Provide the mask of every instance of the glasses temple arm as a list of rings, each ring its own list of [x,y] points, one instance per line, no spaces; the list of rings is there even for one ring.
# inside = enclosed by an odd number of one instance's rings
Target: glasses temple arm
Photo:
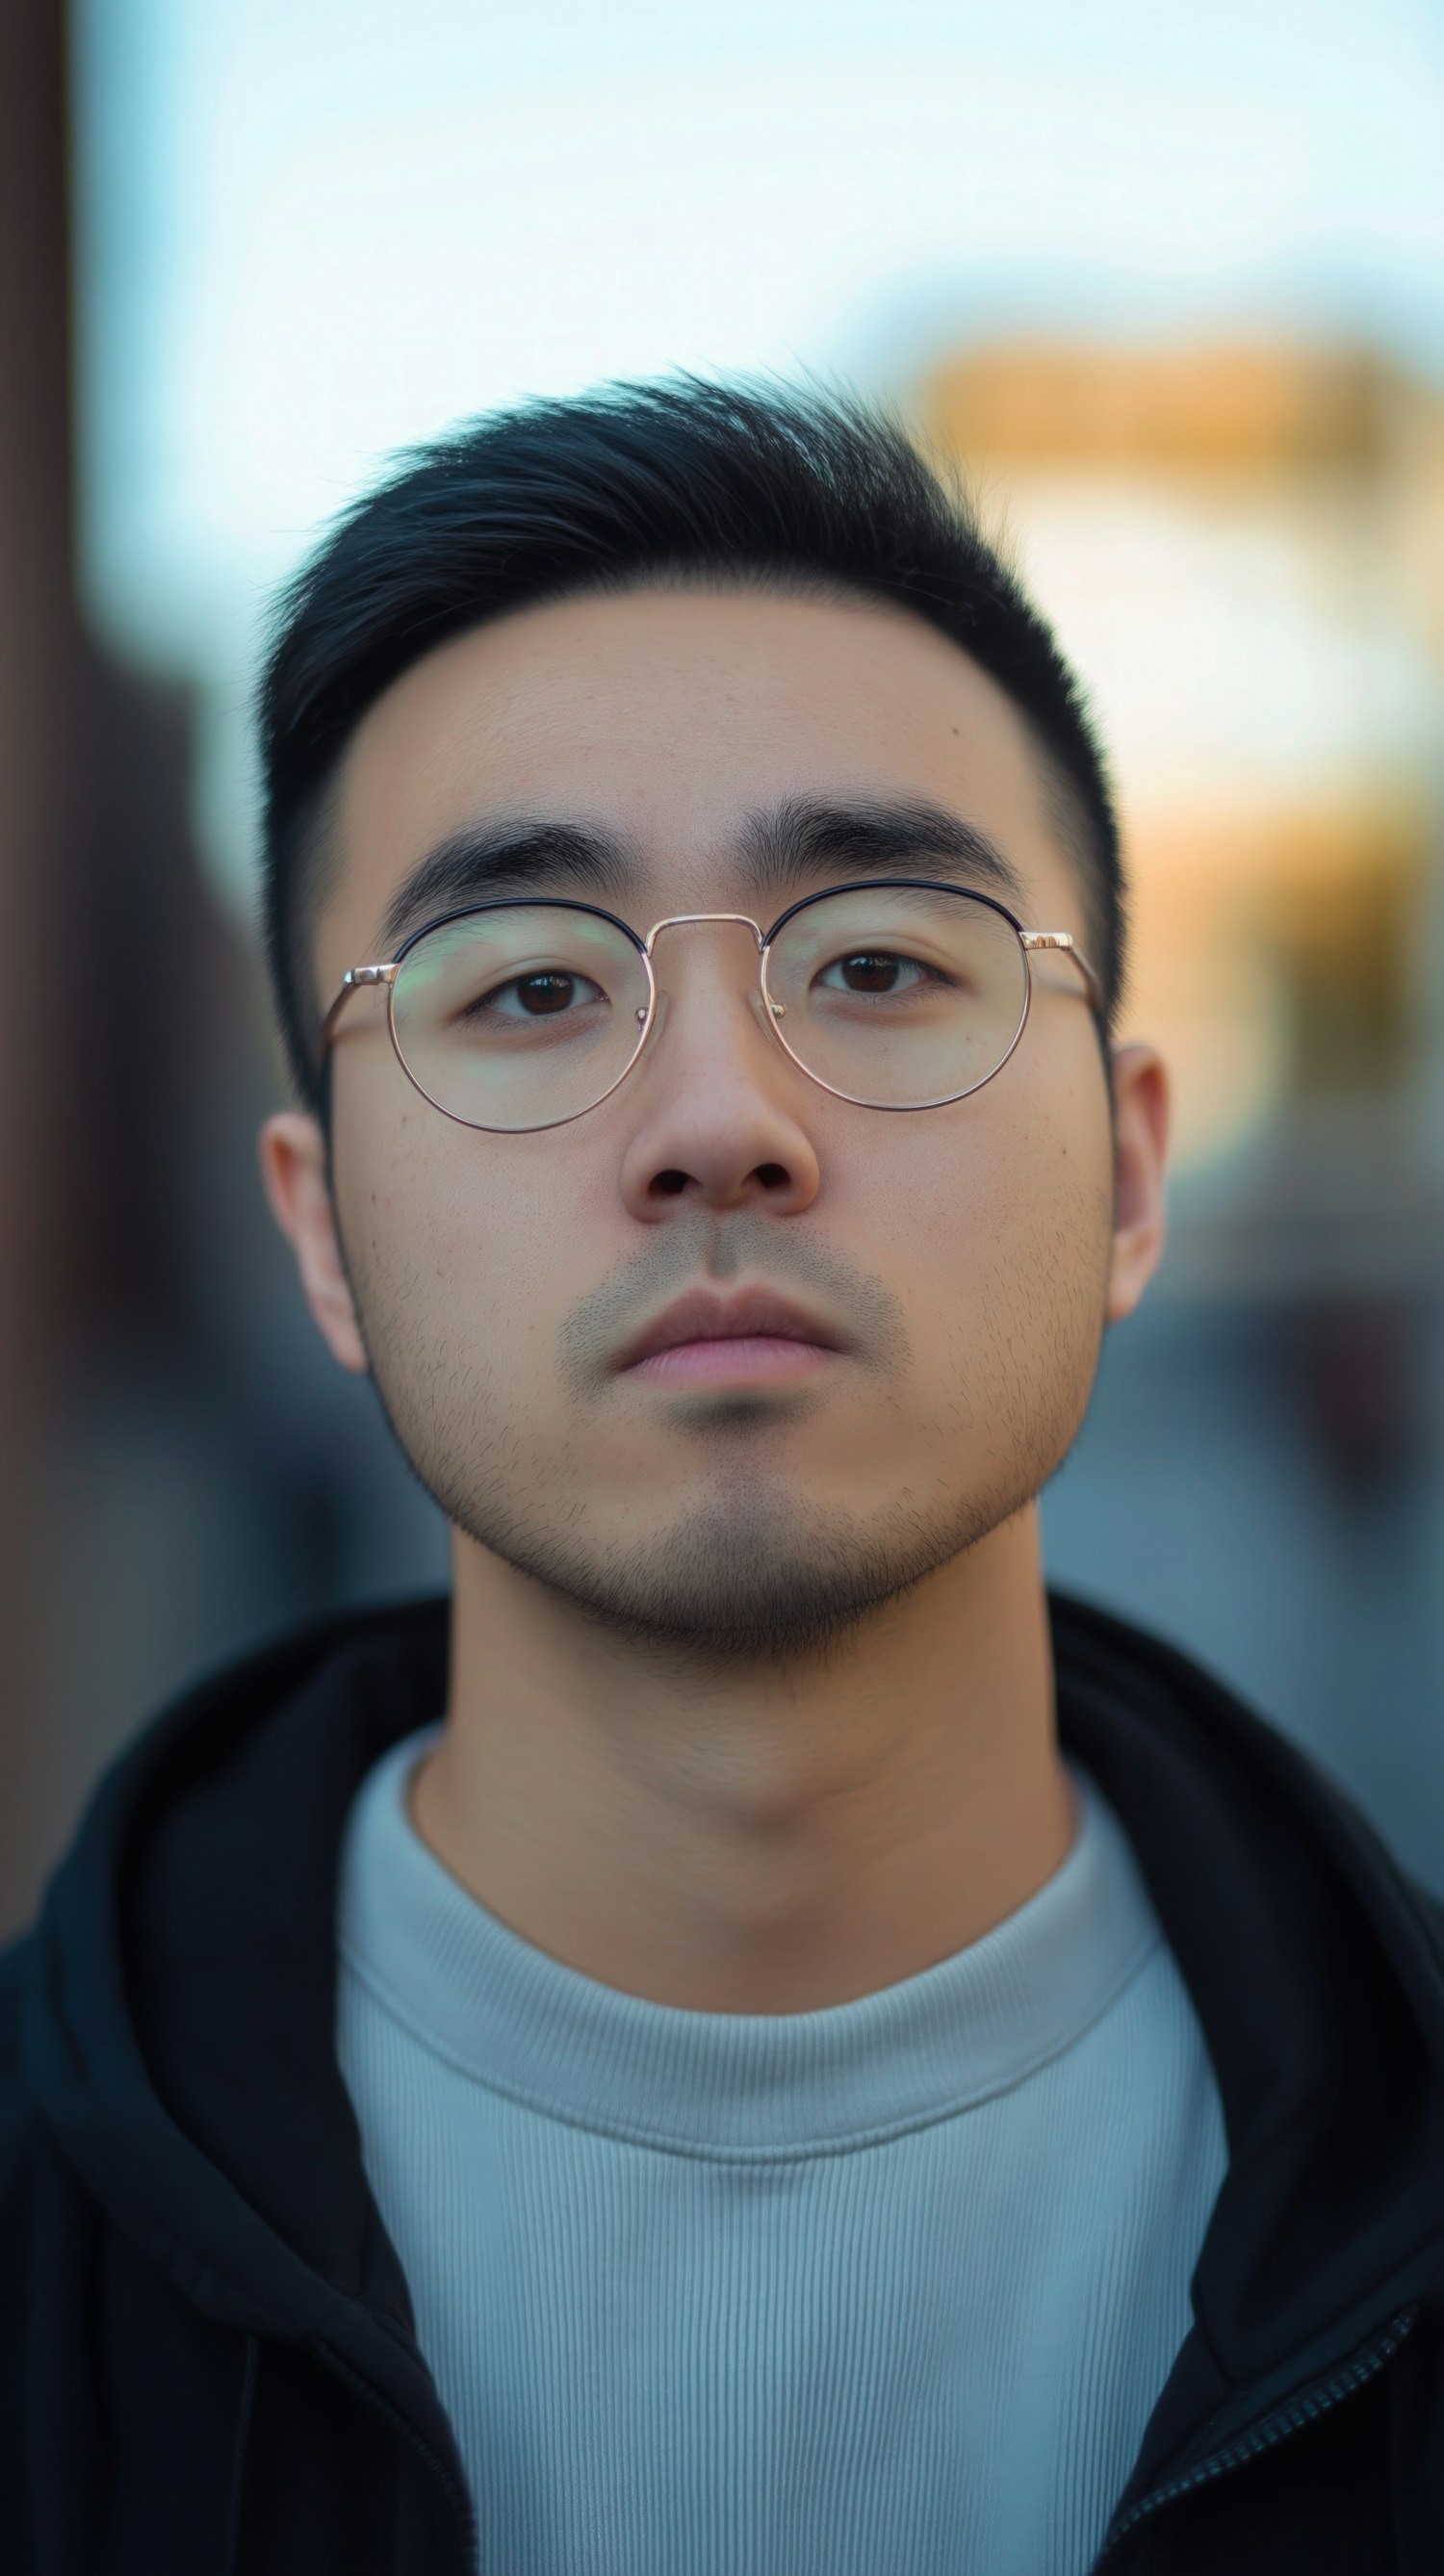
[[[1105,1002],[1100,979],[1070,933],[1030,931],[1021,933],[1023,947],[1028,951],[1049,950],[1063,952],[1070,956],[1084,978],[1091,1004],[1100,1021],[1106,1020]]]
[[[329,1050],[341,1012],[355,991],[366,986],[390,985],[398,969],[395,960],[386,963],[369,964],[347,970],[340,987],[322,1023],[318,1041],[320,1053],[324,1056]]]

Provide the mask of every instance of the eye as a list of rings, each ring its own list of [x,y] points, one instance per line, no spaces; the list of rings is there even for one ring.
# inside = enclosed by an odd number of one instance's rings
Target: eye
[[[831,962],[818,979],[825,989],[865,995],[891,995],[941,980],[934,971],[915,959],[887,949],[857,949]]]
[[[472,1010],[514,1019],[558,1017],[572,1012],[577,1006],[606,1000],[601,988],[591,979],[573,971],[557,968],[535,970],[492,988],[473,1005]]]

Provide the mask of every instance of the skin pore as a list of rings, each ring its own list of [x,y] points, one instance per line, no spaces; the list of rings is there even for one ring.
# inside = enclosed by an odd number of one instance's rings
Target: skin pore
[[[997,1077],[957,1104],[890,1115],[835,1099],[796,1068],[765,1025],[751,934],[716,923],[663,932],[655,959],[666,1008],[639,1061],[610,1097],[568,1125],[516,1136],[470,1130],[432,1108],[400,1070],[374,990],[348,1004],[334,1051],[331,1180],[317,1122],[288,1111],[263,1130],[262,1169],[317,1324],[343,1367],[372,1373],[398,1438],[453,1524],[453,1655],[445,1731],[412,1785],[416,1826],[452,1874],[527,1940],[593,1978],[668,2006],[764,2015],[832,2006],[914,1975],[989,1931],[1057,1870],[1075,1826],[1059,1750],[1034,1497],[1080,1425],[1105,1324],[1131,1312],[1161,1253],[1165,1082],[1151,1049],[1117,1050],[1109,1083],[1076,968],[1040,953],[1024,1037]],[[847,872],[826,862],[761,895],[746,867],[751,819],[799,798],[866,807],[927,800],[985,835],[1017,872],[1024,925],[1088,936],[1087,907],[1023,723],[1004,694],[944,636],[887,605],[696,588],[577,599],[527,610],[446,643],[412,666],[362,719],[341,765],[334,865],[315,929],[317,1024],[349,966],[396,954],[384,923],[401,883],[428,852],[466,828],[531,817],[603,828],[633,853],[625,885],[545,887],[605,904],[643,932],[664,915],[733,909],[761,922]],[[688,1290],[780,1293],[840,1343],[789,1376],[691,1382],[624,1364],[628,1340]],[[957,859],[918,857],[909,872],[969,882]]]

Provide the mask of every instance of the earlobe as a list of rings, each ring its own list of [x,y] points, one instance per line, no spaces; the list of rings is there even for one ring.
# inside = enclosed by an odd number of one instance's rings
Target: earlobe
[[[1114,1099],[1114,1227],[1106,1314],[1111,1324],[1132,1314],[1161,1259],[1166,1235],[1164,1184],[1169,1116],[1168,1078],[1163,1062],[1153,1047],[1132,1043],[1114,1051],[1111,1062]]]
[[[274,1219],[293,1249],[309,1310],[337,1361],[355,1374],[368,1374],[368,1363],[342,1255],[327,1176],[325,1140],[317,1120],[301,1112],[281,1112],[264,1122],[258,1142],[262,1177]]]

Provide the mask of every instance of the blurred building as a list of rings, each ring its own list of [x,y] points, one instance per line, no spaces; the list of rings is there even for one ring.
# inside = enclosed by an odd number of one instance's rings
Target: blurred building
[[[1353,1103],[1355,1152],[1388,1158],[1438,1039],[1436,883],[1444,786],[1444,398],[1366,351],[1228,345],[1172,351],[1037,346],[981,350],[943,365],[925,389],[920,410],[931,435],[963,462],[988,511],[1013,524],[1025,573],[1051,609],[1093,695],[1122,785],[1134,893],[1130,1026],[1167,1029],[1179,1083],[1179,1153],[1186,1166],[1213,1159],[1285,1116],[1300,1148],[1320,1099]],[[1340,1204],[1330,1179],[1319,1214]]]

